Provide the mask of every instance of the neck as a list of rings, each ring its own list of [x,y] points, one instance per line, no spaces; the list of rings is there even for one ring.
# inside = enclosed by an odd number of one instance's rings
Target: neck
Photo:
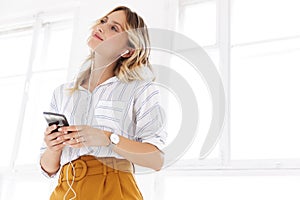
[[[114,71],[113,71],[116,65],[116,60],[108,59],[105,57],[95,52],[93,68],[92,70],[90,83],[92,88],[94,88],[108,79],[114,76]]]

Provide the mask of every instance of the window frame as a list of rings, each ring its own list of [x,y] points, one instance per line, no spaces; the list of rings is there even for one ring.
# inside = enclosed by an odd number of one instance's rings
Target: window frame
[[[184,6],[212,1],[216,2],[216,15],[217,36],[215,45],[205,46],[204,45],[203,50],[214,49],[219,52],[219,70],[222,78],[225,91],[226,99],[225,119],[221,137],[219,141],[219,158],[215,159],[205,159],[201,160],[197,159],[183,160],[179,160],[173,165],[165,169],[165,175],[180,174],[183,176],[187,175],[208,175],[212,174],[225,175],[263,175],[267,174],[274,175],[300,175],[300,159],[255,159],[233,160],[231,158],[231,142],[230,128],[231,124],[230,117],[230,110],[231,106],[230,95],[230,77],[231,55],[231,49],[239,45],[239,44],[231,45],[231,12],[232,0],[179,0],[178,27],[180,27],[183,22],[183,14]],[[249,43],[240,45],[251,45],[257,43],[256,41]],[[290,39],[290,37],[278,38],[275,40]],[[201,148],[199,147],[199,153]],[[269,41],[274,41],[273,39]]]
[[[53,69],[37,70],[33,70],[34,65],[34,61],[36,58],[37,44],[40,30],[46,25],[55,26],[62,24],[70,24],[74,27],[74,20],[76,16],[77,6],[65,9],[54,11],[35,13],[34,15],[12,18],[1,20],[0,33],[7,34],[13,34],[17,32],[31,30],[33,30],[29,61],[27,64],[27,69],[25,73],[6,76],[0,76],[1,79],[25,77],[24,86],[21,103],[21,108],[16,124],[17,128],[14,134],[14,141],[9,165],[6,167],[0,167],[0,175],[1,179],[0,184],[0,189],[1,193],[0,198],[3,197],[10,196],[10,194],[16,187],[15,181],[24,181],[29,180],[32,182],[45,182],[45,177],[39,172],[38,163],[32,164],[15,164],[20,150],[21,137],[27,102],[28,104],[29,91],[31,79],[34,74],[45,73],[45,72],[54,71],[69,70],[70,67]],[[56,180],[55,178],[49,182],[49,188],[45,189],[49,191],[49,196]]]

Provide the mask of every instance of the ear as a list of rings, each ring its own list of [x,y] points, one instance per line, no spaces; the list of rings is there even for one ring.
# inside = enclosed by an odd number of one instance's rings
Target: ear
[[[122,56],[120,57],[127,58],[131,57],[134,52],[134,49],[128,49],[120,55]]]

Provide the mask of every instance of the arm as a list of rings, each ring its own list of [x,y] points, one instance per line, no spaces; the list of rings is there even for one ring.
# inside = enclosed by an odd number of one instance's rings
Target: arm
[[[120,155],[133,163],[156,170],[160,170],[163,164],[163,153],[154,146],[154,145],[147,143],[136,142],[121,136],[120,137],[120,142],[112,148],[113,150]],[[88,126],[70,126],[66,127],[59,128],[59,131],[64,132],[70,132],[62,136],[64,141],[64,145],[68,145],[74,148],[80,148],[84,146],[107,146],[111,143],[109,138],[112,132],[105,131],[95,128]]]
[[[132,119],[132,123],[135,123],[135,129],[133,134],[140,140],[138,141],[134,141],[121,136],[119,136],[120,140],[118,144],[113,146],[113,151],[130,161],[136,164],[156,170],[160,170],[162,168],[164,160],[164,154],[157,148],[164,144],[166,138],[164,132],[162,132],[165,122],[163,112],[163,110],[160,105],[159,95],[159,91],[153,83],[145,83],[139,87],[135,93],[132,111],[133,115]],[[88,146],[106,146],[110,144],[110,140],[109,140],[111,133],[106,131],[102,131],[98,129],[94,129],[86,126],[77,126],[78,130],[74,128],[70,130],[64,127],[65,131],[78,131],[79,135],[83,137],[80,141],[81,142]],[[73,147],[81,147],[82,144],[75,144],[74,140],[67,143]],[[70,137],[77,138],[76,132],[74,135],[70,135]],[[87,131],[83,130],[87,128]]]
[[[42,155],[40,160],[40,164],[43,170],[50,176],[56,174],[60,167],[60,159],[62,152],[63,146],[64,148],[62,137],[63,133],[62,132],[58,132],[50,133],[57,128],[56,125],[53,125],[49,127],[48,126],[45,132],[44,140],[47,146],[47,148],[43,154]]]
[[[62,151],[52,151],[48,149],[47,149],[41,157],[40,164],[43,170],[50,176],[56,174],[60,167],[60,158]]]
[[[155,146],[149,143],[143,143],[134,141],[126,138],[122,136],[119,136],[120,140],[120,141],[117,145],[113,145],[113,150],[120,155],[133,163],[137,164],[141,166],[148,167],[157,171],[158,171],[162,168],[164,160],[164,154]],[[105,132],[105,133],[108,137],[109,138],[111,134],[110,132]]]

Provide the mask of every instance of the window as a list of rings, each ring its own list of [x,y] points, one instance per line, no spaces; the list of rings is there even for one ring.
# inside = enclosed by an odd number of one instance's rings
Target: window
[[[300,130],[298,125],[300,109],[299,101],[300,97],[298,92],[300,83],[298,75],[300,72],[299,66],[300,46],[300,38],[277,40],[256,44],[234,47],[232,51],[232,65],[231,69],[232,73],[231,85],[232,95],[232,108],[231,112],[232,128],[231,132],[232,136],[232,159],[270,159],[291,158],[295,159],[299,158],[299,154],[300,148],[298,143]]]
[[[229,138],[229,142],[224,140],[219,143],[218,149],[219,153],[214,154],[211,158],[224,159],[224,152],[228,161],[266,159],[276,159],[275,164],[280,159],[299,159],[299,145],[297,145],[299,128],[297,124],[300,107],[298,103],[300,99],[298,92],[300,83],[298,78],[299,70],[299,59],[300,33],[294,20],[300,18],[299,14],[294,8],[300,4],[296,1],[278,1],[271,6],[269,1],[225,1],[203,0],[194,1],[182,0],[179,4],[179,19],[178,30],[192,39],[195,35],[202,36],[202,41],[212,41],[202,46],[214,62],[224,81],[225,88],[230,104],[228,115],[223,136]],[[204,88],[189,69],[188,64],[178,58],[174,57],[172,66],[191,81],[199,91],[204,91]],[[198,19],[199,17],[206,19],[209,23],[199,23],[196,29],[185,29],[180,27],[193,27],[194,22],[185,19]],[[204,107],[209,107],[209,101],[203,101],[203,98],[207,99],[207,94],[197,93],[199,101],[203,103]],[[200,151],[201,140],[193,142],[194,153]],[[268,33],[268,28],[260,29],[268,20],[272,34]],[[276,15],[280,10],[290,12],[280,18]],[[190,158],[197,159],[190,150],[183,158]],[[202,109],[208,119],[210,117],[209,110]],[[201,35],[202,29],[208,32]],[[286,29],[279,31],[281,25]],[[255,13],[253,19],[251,13]],[[262,31],[260,35],[257,31]],[[210,125],[208,121],[206,126]],[[197,40],[200,45],[201,41]]]
[[[267,0],[259,1],[261,0],[231,0],[232,16],[232,30],[231,39],[233,45],[237,44],[261,41],[265,40],[276,39],[292,36],[300,35],[300,27],[296,25],[299,23],[299,13],[297,8],[299,8],[299,1],[295,0],[279,0],[275,1]]]
[[[37,171],[37,167],[39,156],[39,149],[43,139],[44,130],[47,125],[43,117],[42,112],[48,110],[53,90],[60,83],[66,82],[67,78],[68,63],[69,63],[73,29],[73,16],[72,12],[67,12],[61,15],[59,13],[52,17],[46,14],[38,15],[32,20],[22,22],[16,21],[17,27],[12,24],[3,24],[0,29],[0,43],[1,63],[0,88],[2,92],[1,108],[2,114],[0,118],[2,125],[3,123],[2,131],[5,136],[5,145],[1,145],[0,150],[3,154],[0,166],[0,173],[1,179],[0,186],[1,192],[0,199],[19,199],[21,194],[24,199],[29,188],[35,188],[37,198],[42,199],[49,197],[50,186],[49,183],[42,180]],[[27,177],[31,177],[29,182]],[[9,174],[3,172],[10,172]]]
[[[179,20],[176,31],[183,34],[187,37],[196,42],[210,57],[217,68],[219,69],[219,49],[217,45],[218,38],[217,37],[217,1],[213,0],[207,1],[179,1]],[[193,69],[190,64],[179,57],[172,54],[171,59],[171,67],[177,72],[189,83],[195,95],[198,105],[199,118],[198,127],[198,131],[192,144],[181,160],[199,159],[200,153],[200,148],[204,141],[206,135],[209,128],[212,115],[212,106],[208,89],[202,76]],[[208,157],[211,159],[215,159],[219,157],[219,144]],[[193,54],[196,49],[190,48],[192,49],[183,49],[180,51],[188,51]],[[176,132],[169,131],[169,137],[176,137]]]
[[[216,40],[217,35],[216,28],[217,28],[216,23],[216,0],[212,0],[210,1],[205,1],[198,3],[187,3],[182,5],[181,10],[181,22],[179,25],[179,31],[188,36],[202,46],[214,45],[217,41]]]
[[[0,116],[1,124],[6,124],[2,128],[3,133],[7,133],[6,138],[5,145],[1,145],[0,150],[2,152],[7,152],[3,156],[3,162],[0,163],[0,167],[9,167],[11,155],[14,147],[14,136],[17,130],[17,126],[16,126],[19,113],[21,106],[24,87],[26,77],[25,77],[30,55],[31,43],[33,31],[29,29],[23,31],[17,30],[13,32],[6,31],[0,32],[0,45],[1,63],[0,88],[2,92],[2,98],[0,108],[4,114]]]
[[[39,149],[35,148],[27,148],[27,143],[32,143],[34,147],[39,147],[43,138],[43,134],[46,124],[42,114],[43,111],[47,111],[54,87],[57,87],[57,83],[62,83],[66,81],[71,43],[72,35],[72,21],[67,21],[54,24],[47,23],[41,28],[37,48],[38,48],[36,61],[33,65],[33,73],[30,82],[30,88],[28,92],[28,101],[26,107],[20,143],[20,148],[16,162],[16,164],[32,164],[32,160],[36,160],[35,153]]]
[[[299,171],[299,128],[298,124],[300,109],[299,80],[300,30],[297,24],[300,16],[297,10],[299,2],[295,0],[280,1],[218,0],[179,0],[179,22],[176,29],[197,42],[209,55],[218,69],[223,80],[228,103],[226,106],[228,110],[222,137],[214,151],[204,160],[199,160],[199,153],[204,140],[202,134],[206,134],[209,126],[209,120],[203,123],[192,146],[180,160],[156,178],[160,185],[156,191],[163,199],[194,198],[216,199],[220,198],[231,199],[251,199],[264,198],[282,199],[289,195],[290,200],[300,198],[296,191],[297,186]],[[196,94],[200,107],[200,119],[209,119],[212,113],[208,108],[210,104],[209,96],[204,92],[205,88],[202,79],[189,70],[189,64],[174,55],[172,59],[172,67],[177,70],[186,78],[193,79],[189,82],[198,89]],[[252,193],[247,193],[246,188],[251,188]],[[193,49],[184,49],[183,51],[193,51]]]
[[[232,38],[231,93],[231,119],[232,159],[299,159],[299,146],[297,142],[300,138],[298,134],[300,130],[298,125],[300,109],[299,103],[300,97],[298,93],[300,82],[297,76],[300,71],[299,67],[300,45],[300,29],[297,25],[300,15],[296,8],[300,5],[298,1],[293,0],[283,1],[254,1],[236,0],[232,2]]]

